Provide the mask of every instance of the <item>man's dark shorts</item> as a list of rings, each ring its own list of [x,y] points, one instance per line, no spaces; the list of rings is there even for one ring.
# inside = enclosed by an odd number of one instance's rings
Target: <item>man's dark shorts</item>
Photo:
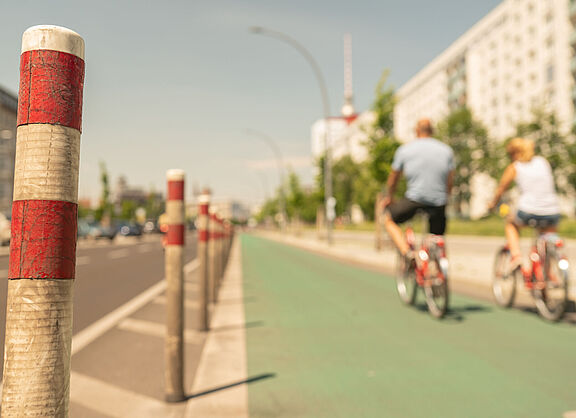
[[[438,235],[444,235],[446,228],[446,223],[445,206],[430,206],[403,198],[391,204],[387,209],[391,216],[393,221],[398,224],[404,223],[414,217],[418,210],[423,210],[429,215],[429,232]]]

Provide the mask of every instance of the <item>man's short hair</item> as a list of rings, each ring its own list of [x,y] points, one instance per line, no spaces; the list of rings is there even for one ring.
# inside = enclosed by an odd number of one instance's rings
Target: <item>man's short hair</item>
[[[416,129],[416,130],[418,134],[431,136],[433,133],[433,128],[430,119],[424,118],[425,119],[421,119],[417,122]]]

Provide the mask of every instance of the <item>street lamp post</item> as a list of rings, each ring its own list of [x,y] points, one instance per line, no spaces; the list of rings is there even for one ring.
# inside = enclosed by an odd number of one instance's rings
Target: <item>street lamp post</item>
[[[279,201],[280,211],[282,218],[281,227],[284,231],[287,219],[286,206],[286,199],[284,191],[285,182],[284,171],[284,165],[282,155],[279,148],[275,142],[271,137],[267,135],[262,132],[252,129],[246,129],[245,132],[249,135],[262,139],[266,144],[270,146],[275,156],[276,161],[278,169],[280,185],[280,190]]]
[[[325,80],[317,63],[308,50],[302,45],[294,39],[284,33],[257,26],[249,28],[252,33],[268,36],[279,40],[295,48],[306,60],[310,65],[314,73],[320,89],[322,100],[325,125],[323,144],[325,153],[324,162],[325,213],[326,215],[326,237],[328,245],[332,245],[333,242],[332,231],[334,216],[334,208],[335,200],[332,194],[332,178],[330,132],[330,111],[328,95]]]

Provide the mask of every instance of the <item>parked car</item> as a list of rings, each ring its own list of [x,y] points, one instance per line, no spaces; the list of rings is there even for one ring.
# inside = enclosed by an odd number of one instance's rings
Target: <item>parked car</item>
[[[142,234],[142,227],[138,224],[134,222],[123,222],[118,225],[118,233],[122,236],[141,236]]]
[[[144,225],[143,228],[143,233],[159,233],[161,232],[159,226],[157,222],[153,220],[147,220]]]
[[[100,224],[93,224],[88,235],[96,239],[106,238],[110,240],[114,239],[118,231],[118,229],[112,225],[104,226]]]
[[[83,219],[78,219],[77,231],[78,237],[79,238],[89,238],[94,224],[90,224],[87,220]]]

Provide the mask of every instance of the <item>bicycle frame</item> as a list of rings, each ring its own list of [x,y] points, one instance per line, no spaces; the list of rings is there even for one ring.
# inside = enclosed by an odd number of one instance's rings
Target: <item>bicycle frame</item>
[[[525,288],[529,290],[538,289],[543,289],[545,286],[544,267],[542,262],[545,258],[547,249],[547,242],[546,233],[539,232],[530,250],[529,255],[530,263],[528,267],[521,266],[521,270]],[[564,248],[564,243],[559,237],[554,244],[558,248]],[[508,244],[504,245],[504,249],[510,250]]]
[[[405,232],[405,237],[410,249],[414,251],[416,256],[416,267],[415,269],[417,285],[424,288],[428,275],[428,270],[430,257],[429,253],[430,249],[430,245],[429,241],[432,241],[441,252],[439,255],[442,259],[446,257],[445,242],[443,236],[428,233],[424,235],[420,243],[420,246],[416,252],[416,240],[415,233],[412,227],[408,226]],[[445,280],[444,274],[440,271],[438,271],[439,277],[442,281]]]

